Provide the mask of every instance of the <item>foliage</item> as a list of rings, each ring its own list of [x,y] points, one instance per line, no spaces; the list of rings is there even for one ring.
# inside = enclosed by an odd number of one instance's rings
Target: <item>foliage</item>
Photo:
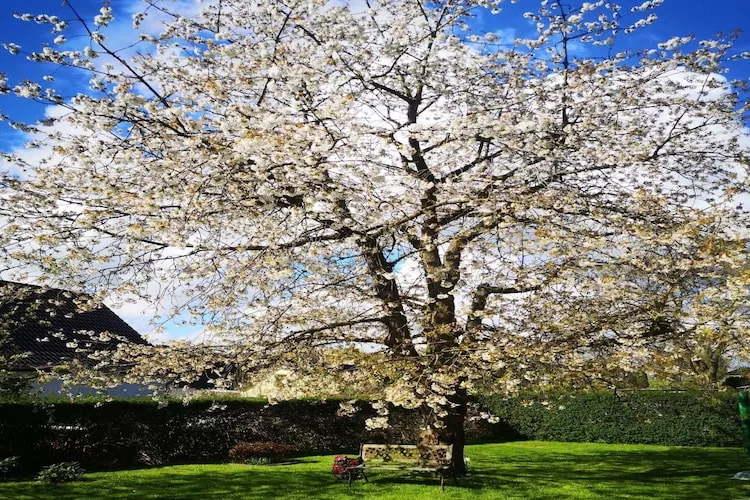
[[[460,479],[458,485],[446,481],[446,495],[440,495],[437,480],[420,476],[409,476],[397,471],[380,471],[370,476],[370,482],[357,482],[351,490],[326,473],[334,456],[309,456],[293,464],[280,467],[258,467],[232,464],[212,465],[188,465],[86,474],[86,481],[59,485],[46,485],[30,482],[6,483],[0,485],[0,498],[18,500],[87,500],[163,498],[165,494],[165,478],[169,478],[168,495],[174,499],[215,498],[237,500],[268,499],[291,500],[343,500],[355,497],[377,500],[430,500],[440,496],[460,500],[524,499],[528,500],[612,498],[665,500],[710,498],[717,500],[739,499],[747,496],[747,482],[729,479],[738,471],[747,469],[747,460],[741,449],[695,448],[672,448],[652,446],[525,442],[517,443],[471,445],[466,448],[472,464],[472,477]]]
[[[255,464],[275,462],[281,461],[287,458],[292,454],[296,452],[296,448],[292,445],[275,442],[238,442],[230,448],[228,456],[230,460],[235,463],[242,463]]]
[[[659,305],[655,311],[650,329],[655,336],[662,337],[655,343],[659,351],[654,353],[653,360],[646,368],[651,374],[666,380],[680,381],[682,385],[711,389],[719,389],[730,364],[746,359],[746,346],[743,337],[750,315],[746,302],[738,299],[744,293],[736,289],[747,289],[747,278],[750,273],[750,261],[747,255],[747,242],[742,240],[729,241],[712,232],[701,232],[694,235],[690,245],[682,248],[666,246],[661,254],[641,257],[643,261],[658,259],[668,264],[660,271],[643,273],[639,266],[629,266],[622,274],[628,276],[627,286],[649,292]],[[695,255],[692,260],[676,267],[669,265],[677,262],[685,252]]]
[[[4,481],[12,477],[18,464],[20,457],[16,456],[12,456],[0,459],[0,481]]]
[[[94,297],[136,298],[174,317],[181,315],[206,323],[210,342],[125,347],[111,357],[103,353],[97,367],[126,363],[129,371],[79,374],[85,381],[189,381],[218,366],[234,366],[228,375],[275,367],[302,374],[338,376],[350,370],[383,383],[378,397],[408,408],[424,407],[441,439],[455,443],[455,466],[460,472],[468,394],[477,380],[491,374],[509,391],[565,378],[578,385],[615,380],[654,365],[677,372],[682,346],[720,344],[748,326],[748,318],[731,305],[747,303],[749,273],[738,271],[746,258],[746,211],[737,201],[747,189],[746,101],[721,75],[728,60],[750,58],[734,49],[732,36],[700,41],[674,35],[645,51],[617,50],[654,21],[660,1],[537,2],[537,10],[524,14],[537,29],[531,38],[508,41],[472,28],[474,17],[491,17],[496,25],[512,21],[498,1],[387,0],[364,2],[221,0],[183,12],[183,5],[153,0],[133,17],[133,46],[106,37],[115,13],[108,4],[90,21],[71,5],[67,16],[17,14],[20,20],[48,25],[55,33],[29,60],[86,71],[91,89],[66,99],[50,80],[0,84],[0,91],[52,105],[43,122],[11,124],[28,135],[30,152],[14,151],[5,156],[10,168],[0,179],[4,204],[0,254],[6,268],[92,293]],[[721,283],[682,309],[670,285],[697,262],[701,279]],[[318,351],[343,346],[376,354],[321,364]],[[383,404],[369,425],[387,425],[387,407]],[[734,344],[730,349],[745,360],[750,353]],[[65,32],[76,32],[76,44],[66,44]],[[308,379],[325,387],[324,376]],[[717,259],[727,266],[704,265]]]
[[[520,438],[559,441],[655,444],[675,446],[739,446],[741,441],[737,403],[734,393],[635,390],[619,392],[559,393],[535,393],[509,397],[497,396],[483,398],[483,402],[492,414],[506,423]]]
[[[10,371],[4,371],[0,370],[0,401],[11,401],[20,400],[31,396],[32,389],[31,382],[34,378],[27,375],[19,375]]]
[[[44,468],[40,471],[36,479],[40,482],[49,484],[58,483],[71,482],[80,480],[84,472],[80,465],[76,462],[61,462]]]
[[[27,375],[20,375],[14,370],[27,354],[22,352],[18,352],[13,343],[10,334],[10,330],[13,326],[12,313],[3,305],[7,298],[3,296],[6,292],[5,287],[0,287],[0,401],[5,400],[16,400],[28,395],[31,389],[31,380],[34,378]]]

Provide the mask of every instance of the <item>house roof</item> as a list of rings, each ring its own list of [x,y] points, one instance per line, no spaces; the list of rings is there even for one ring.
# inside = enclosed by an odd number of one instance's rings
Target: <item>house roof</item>
[[[45,369],[73,359],[90,364],[89,353],[99,350],[114,350],[119,343],[127,342],[145,345],[149,344],[134,329],[103,304],[81,310],[79,305],[88,300],[88,296],[66,290],[0,281],[0,332],[10,333],[6,341],[0,340],[0,355],[10,355],[24,353],[29,354],[11,366],[15,370]]]

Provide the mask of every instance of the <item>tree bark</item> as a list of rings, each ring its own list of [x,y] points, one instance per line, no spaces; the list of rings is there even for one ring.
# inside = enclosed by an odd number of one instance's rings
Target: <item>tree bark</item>
[[[464,458],[464,449],[466,442],[464,426],[468,407],[468,395],[466,389],[462,388],[458,388],[453,396],[447,399],[455,406],[448,409],[448,414],[443,420],[444,427],[439,435],[442,443],[453,445],[452,464],[455,475],[465,475],[467,470]]]

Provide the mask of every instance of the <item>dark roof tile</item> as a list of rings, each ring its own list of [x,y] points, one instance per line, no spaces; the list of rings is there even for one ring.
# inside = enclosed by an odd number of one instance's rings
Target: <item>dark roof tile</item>
[[[79,304],[87,301],[87,296],[65,290],[0,281],[0,331],[4,330],[10,334],[7,342],[0,341],[0,354],[30,353],[12,366],[15,370],[43,369],[74,359],[91,364],[88,353],[98,350],[114,350],[119,343],[128,342],[144,345],[149,344],[134,329],[103,304],[91,310],[81,310]]]

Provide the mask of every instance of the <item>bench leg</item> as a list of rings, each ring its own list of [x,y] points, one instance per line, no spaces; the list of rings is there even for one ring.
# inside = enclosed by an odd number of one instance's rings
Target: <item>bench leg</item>
[[[352,473],[351,471],[347,471],[348,481],[348,485],[350,489],[352,485],[353,476],[352,478]]]
[[[441,489],[444,493],[445,490],[444,483],[444,475],[441,471],[440,473],[440,479]]]
[[[366,475],[364,470],[361,470],[361,473],[363,477],[366,482],[370,482],[369,481]]]

